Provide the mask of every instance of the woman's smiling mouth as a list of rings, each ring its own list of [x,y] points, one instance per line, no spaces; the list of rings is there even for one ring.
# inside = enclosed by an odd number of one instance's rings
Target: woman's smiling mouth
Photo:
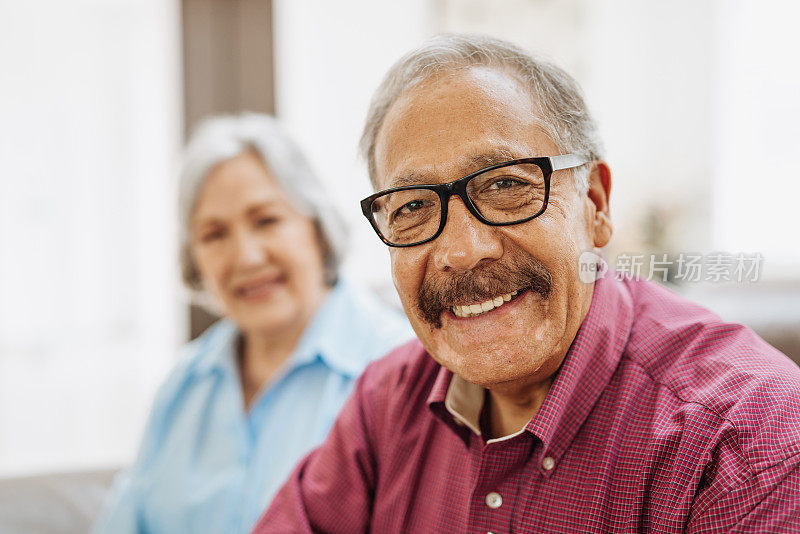
[[[244,283],[238,284],[234,290],[236,297],[246,300],[257,300],[269,296],[282,281],[282,277],[276,276],[263,277],[249,281]]]

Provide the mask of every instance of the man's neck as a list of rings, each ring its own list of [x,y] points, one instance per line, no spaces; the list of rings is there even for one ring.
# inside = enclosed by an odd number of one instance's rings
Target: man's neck
[[[488,428],[484,429],[487,439],[494,439],[507,436],[521,430],[535,416],[549,391],[552,381],[551,377],[542,382],[522,386],[512,385],[507,385],[491,388],[486,396],[486,406],[488,418]]]

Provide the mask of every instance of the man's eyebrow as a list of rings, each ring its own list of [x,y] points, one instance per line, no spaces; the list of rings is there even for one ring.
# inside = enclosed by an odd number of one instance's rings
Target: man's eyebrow
[[[405,174],[392,179],[388,185],[388,188],[401,187],[405,186],[420,185],[435,183],[435,180],[430,175],[412,172],[412,173]]]
[[[515,159],[520,159],[520,156],[515,155],[510,150],[500,148],[492,151],[472,156],[470,159],[470,168],[474,170],[479,170],[483,168],[506,162]]]
[[[525,156],[517,156],[507,149],[501,148],[493,150],[471,156],[465,159],[463,163],[458,167],[462,169],[462,175],[451,177],[448,181],[455,180],[478,170],[515,159],[519,159]],[[392,179],[388,185],[389,188],[418,185],[423,185],[434,184],[438,182],[435,177],[425,173],[410,172]]]

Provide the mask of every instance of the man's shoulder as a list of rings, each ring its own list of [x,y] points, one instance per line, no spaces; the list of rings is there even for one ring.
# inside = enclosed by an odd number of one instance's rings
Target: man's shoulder
[[[655,386],[666,389],[681,406],[704,410],[718,420],[719,428],[733,427],[739,447],[752,465],[787,457],[800,451],[800,369],[787,357],[765,342],[746,326],[726,322],[712,312],[655,284],[631,281],[627,286],[633,297],[635,319],[624,355],[626,359],[641,367]]]

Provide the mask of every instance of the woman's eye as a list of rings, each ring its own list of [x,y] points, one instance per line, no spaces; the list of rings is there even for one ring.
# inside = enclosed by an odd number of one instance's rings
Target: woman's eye
[[[267,227],[272,225],[279,221],[276,217],[262,217],[258,219],[257,219],[256,223],[258,227]]]
[[[212,242],[224,238],[224,231],[212,231],[214,232],[209,232],[201,236],[201,242],[206,243]]]

